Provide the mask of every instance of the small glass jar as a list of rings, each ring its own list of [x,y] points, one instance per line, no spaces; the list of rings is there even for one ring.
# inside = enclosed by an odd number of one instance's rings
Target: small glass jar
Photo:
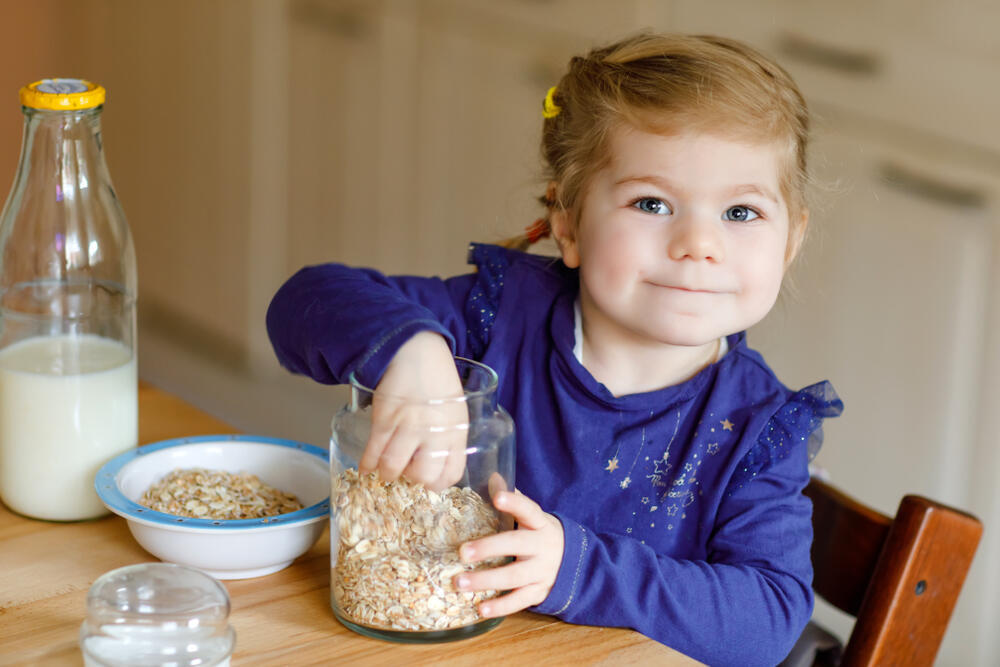
[[[99,577],[90,588],[87,597],[87,616],[80,629],[80,645],[86,667],[209,667],[213,666],[228,667],[235,644],[235,632],[229,624],[230,600],[225,587],[210,575],[190,567],[167,563],[145,563],[118,568]]]
[[[495,371],[480,363],[456,357],[455,363],[465,391],[461,397],[418,401],[384,395],[367,388],[351,377],[351,399],[333,418],[331,445],[331,606],[340,623],[363,635],[400,642],[423,643],[447,641],[478,635],[500,624],[501,618],[484,619],[478,615],[477,604],[500,591],[460,592],[453,585],[454,578],[462,572],[499,566],[509,558],[464,565],[457,554],[463,542],[512,528],[512,518],[496,511],[490,499],[500,490],[514,490],[515,437],[513,420],[496,401],[498,379]],[[376,473],[361,475],[356,468],[370,436],[373,402],[381,409],[403,408],[425,417],[406,435],[424,443],[417,456],[443,457],[438,461],[458,479],[452,485],[436,492],[403,477],[391,483],[382,482]],[[444,457],[463,457],[450,467]]]

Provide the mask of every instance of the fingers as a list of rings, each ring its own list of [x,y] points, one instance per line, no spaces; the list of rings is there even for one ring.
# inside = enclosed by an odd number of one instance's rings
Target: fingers
[[[444,465],[439,478],[431,487],[435,492],[458,483],[462,478],[465,472],[466,466],[466,451],[467,443],[464,437],[454,442],[444,462]]]
[[[473,563],[489,559],[510,556],[522,558],[537,555],[536,537],[528,531],[522,530],[511,530],[498,533],[464,543],[460,548],[459,553],[461,560],[466,563]]]
[[[516,560],[500,567],[465,572],[457,576],[453,582],[457,589],[464,591],[513,590],[539,581],[537,569],[529,558],[525,560]]]
[[[479,605],[479,612],[482,617],[489,618],[510,615],[522,610],[542,603],[547,595],[546,588],[538,584],[532,584],[512,591],[502,596],[485,601]]]
[[[506,481],[502,475],[498,472],[493,472],[488,480],[488,492],[491,499],[495,501],[496,495],[509,489]]]
[[[377,471],[383,480],[392,481],[403,475],[411,481],[423,484],[432,490],[439,491],[458,482],[465,472],[468,425],[468,413],[463,403],[414,408],[395,400],[377,398],[373,402],[371,416],[371,429],[368,442],[359,464],[359,471],[363,473]]]
[[[547,524],[547,515],[538,504],[519,492],[502,491],[497,493],[493,499],[496,508],[513,516],[520,526],[534,530],[544,528]]]
[[[402,459],[404,466],[402,473],[406,478],[414,482],[422,483],[436,491],[441,489],[433,488],[434,484],[441,478],[445,465],[448,453],[433,448],[427,443],[412,436],[392,440],[383,455],[383,459],[390,459],[394,465]],[[398,444],[399,448],[398,452],[392,448]]]
[[[359,473],[369,473],[377,470],[382,454],[396,428],[395,420],[386,417],[377,401],[372,407],[370,416],[371,422],[369,437],[362,456],[358,463]]]
[[[455,584],[459,590],[469,591],[497,590],[510,592],[500,597],[486,601],[479,606],[480,615],[487,617],[504,616],[541,603],[546,597],[552,585],[544,583],[545,577],[538,564],[531,559],[515,561],[499,568],[467,572],[456,577]]]

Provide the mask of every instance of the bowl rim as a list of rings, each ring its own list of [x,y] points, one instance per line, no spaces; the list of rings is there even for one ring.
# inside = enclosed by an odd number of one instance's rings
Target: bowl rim
[[[289,439],[243,434],[218,434],[183,437],[154,442],[131,449],[111,459],[100,468],[95,476],[94,487],[99,497],[108,509],[121,517],[149,526],[183,532],[196,532],[241,531],[285,528],[311,523],[328,517],[330,496],[310,506],[297,511],[270,517],[231,520],[184,517],[160,512],[141,505],[125,496],[119,485],[120,474],[126,466],[139,458],[164,449],[200,444],[234,442],[273,445],[299,450],[328,463],[330,458],[326,449]]]

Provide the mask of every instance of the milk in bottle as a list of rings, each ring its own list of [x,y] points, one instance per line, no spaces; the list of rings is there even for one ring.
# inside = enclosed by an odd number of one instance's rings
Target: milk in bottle
[[[14,183],[0,218],[0,497],[10,510],[29,517],[61,522],[95,518],[107,512],[94,491],[94,476],[102,463],[137,444],[137,385],[135,339],[136,264],[132,239],[105,164],[99,122],[106,92],[101,86],[79,79],[46,79],[22,88],[20,96],[25,119],[21,155]]]

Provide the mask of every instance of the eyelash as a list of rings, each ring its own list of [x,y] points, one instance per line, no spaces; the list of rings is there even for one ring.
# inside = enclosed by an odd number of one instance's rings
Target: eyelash
[[[744,209],[752,213],[756,216],[753,220],[732,220],[727,218],[723,218],[728,221],[742,223],[746,223],[753,222],[754,220],[763,218],[763,214],[759,210],[752,206],[742,204],[731,206],[724,211],[724,216],[734,209]]]
[[[752,222],[757,219],[764,218],[763,213],[756,207],[744,204],[739,204],[728,207],[722,214],[725,216],[734,209],[744,209],[754,214],[755,217],[751,220],[731,220],[724,217],[725,221],[744,223]],[[672,208],[662,198],[651,196],[642,196],[634,199],[630,202],[630,206],[650,215],[655,215],[657,214],[642,209],[637,205],[641,202],[646,201],[654,201],[658,202],[667,208],[672,213]]]
[[[635,208],[641,212],[653,215],[657,214],[642,209],[637,205],[641,202],[648,201],[654,201],[659,203],[666,207],[671,213],[673,212],[672,208],[662,198],[651,196],[641,196],[633,199],[630,203],[630,207]]]

